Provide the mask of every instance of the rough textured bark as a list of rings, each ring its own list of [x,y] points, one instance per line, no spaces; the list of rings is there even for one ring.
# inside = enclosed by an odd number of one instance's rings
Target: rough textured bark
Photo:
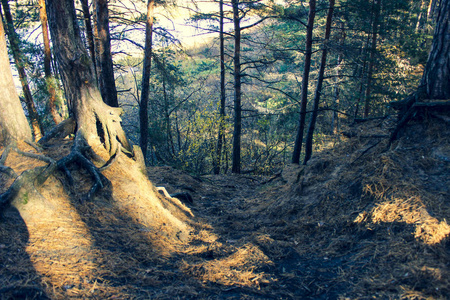
[[[315,127],[317,117],[320,98],[322,91],[322,86],[323,82],[328,50],[328,42],[330,37],[332,20],[335,2],[335,0],[329,0],[329,8],[327,17],[325,34],[324,43],[324,48],[322,52],[321,62],[320,64],[319,71],[313,104],[313,109],[306,137],[305,146],[305,152],[304,165],[311,158],[312,152],[313,142],[313,138]]]
[[[77,126],[75,145],[80,148],[88,146],[96,154],[102,153],[106,150],[106,159],[115,154],[122,148],[130,152],[132,151],[121,126],[121,117],[122,109],[111,107],[104,103],[97,87],[92,69],[92,62],[81,39],[80,30],[77,23],[73,0],[46,0],[47,10],[49,17],[49,25],[53,43],[55,56],[61,71],[61,76],[66,92],[72,117],[76,120]]]
[[[13,54],[16,67],[18,72],[24,95],[25,102],[35,138],[38,141],[43,135],[43,127],[38,113],[32,97],[32,94],[29,87],[23,60],[21,50],[20,52],[19,39],[14,28],[13,21],[8,1],[6,0],[0,0],[3,6],[3,10],[5,15],[6,25],[6,32],[10,42],[10,46]]]
[[[241,32],[240,23],[241,19],[239,15],[239,0],[232,0],[233,13],[234,33],[234,58],[233,56],[234,64],[234,114],[235,112],[234,121],[233,143],[232,162],[232,172],[239,174],[241,170],[241,133],[242,129],[241,110],[241,71],[240,54]]]
[[[220,119],[216,153],[216,157],[214,167],[214,174],[219,174],[221,167],[221,158],[225,135],[225,103],[226,99],[225,80],[225,68],[224,41],[224,19],[223,0],[219,0],[220,12],[219,28],[220,52],[220,65],[221,69],[220,74],[220,100],[219,117]]]
[[[97,78],[97,64],[95,57],[96,57],[95,50],[94,34],[91,20],[91,16],[89,8],[88,0],[80,0],[82,7],[83,15],[86,31],[86,40],[87,38],[89,52],[93,63],[94,73]]]
[[[14,83],[8,56],[5,37],[5,33],[1,17],[0,19],[0,71],[0,98],[0,144],[8,144],[14,140],[31,140],[31,131],[18,96]]]
[[[139,107],[140,127],[140,146],[144,156],[144,160],[147,156],[148,140],[148,108],[150,77],[151,66],[152,48],[153,18],[154,4],[154,0],[148,0],[147,7],[146,31],[145,40],[145,49],[143,66],[142,83],[141,99]]]
[[[450,0],[441,0],[440,3],[432,46],[420,85],[425,92],[428,99],[450,99]]]
[[[306,44],[305,59],[304,70],[302,80],[302,92],[301,99],[300,116],[299,121],[292,159],[292,163],[299,165],[302,146],[304,130],[306,119],[307,100],[308,92],[309,73],[310,73],[312,50],[312,42],[313,28],[315,16],[316,2],[315,0],[309,0],[309,11],[307,27]]]
[[[62,116],[58,113],[57,102],[57,96],[55,86],[55,80],[52,74],[51,65],[52,56],[51,53],[50,42],[48,28],[46,8],[45,4],[45,0],[39,0],[40,14],[40,19],[42,28],[44,47],[44,70],[46,81],[48,91],[50,96],[49,101],[49,106],[53,121],[58,124],[63,120]]]
[[[96,0],[96,6],[97,26],[98,34],[98,52],[99,58],[100,76],[99,80],[101,93],[104,101],[110,106],[114,107],[118,107],[117,91],[116,89],[111,51],[111,41],[109,27],[109,15],[108,11],[107,0]]]

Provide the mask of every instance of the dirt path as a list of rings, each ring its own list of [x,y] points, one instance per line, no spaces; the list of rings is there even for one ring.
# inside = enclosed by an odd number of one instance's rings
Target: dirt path
[[[335,299],[349,284],[335,284],[337,265],[342,264],[342,259],[330,259],[322,257],[323,253],[312,253],[300,256],[294,248],[297,243],[282,230],[289,224],[282,220],[274,220],[262,213],[257,207],[270,200],[269,196],[276,193],[278,184],[267,184],[270,178],[232,175],[226,176],[210,176],[199,179],[194,179],[168,167],[166,168],[151,168],[149,172],[160,176],[149,177],[157,185],[166,186],[170,193],[183,191],[191,193],[194,198],[194,203],[191,207],[194,214],[201,221],[195,234],[199,236],[205,235],[201,228],[206,229],[215,237],[195,241],[178,258],[188,263],[186,271],[202,281],[208,288],[191,283],[196,290],[206,298],[253,299]]]

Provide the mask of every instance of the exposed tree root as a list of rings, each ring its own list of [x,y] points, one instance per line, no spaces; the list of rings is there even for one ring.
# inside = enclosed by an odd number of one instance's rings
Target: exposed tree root
[[[39,144],[44,145],[54,138],[63,138],[71,134],[75,133],[76,126],[76,122],[73,118],[69,118],[56,125],[54,128],[38,141]]]
[[[42,198],[42,197],[35,187],[41,185],[46,181],[49,176],[55,172],[57,164],[54,160],[46,156],[32,153],[24,152],[18,149],[15,143],[14,143],[5,149],[0,160],[0,170],[15,180],[5,193],[0,194],[0,212],[12,202],[19,193],[21,189],[25,189],[30,194],[38,198]],[[48,165],[27,170],[18,175],[16,173],[13,169],[4,165],[4,163],[11,150],[19,154],[28,157],[46,162]]]

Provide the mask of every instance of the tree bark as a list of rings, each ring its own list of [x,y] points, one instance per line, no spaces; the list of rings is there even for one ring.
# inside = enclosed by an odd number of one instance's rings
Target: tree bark
[[[92,62],[81,39],[80,31],[76,18],[73,0],[46,0],[47,10],[49,17],[49,25],[53,43],[55,56],[61,71],[61,76],[67,95],[70,112],[76,121],[77,129],[75,143],[78,148],[88,148],[104,159],[108,159],[122,148],[129,152],[133,152],[122,129],[120,116],[122,112],[120,108],[111,107],[104,103],[96,84],[92,68]]]
[[[35,140],[39,140],[44,134],[42,124],[34,102],[32,96],[28,83],[22,55],[19,44],[19,39],[15,31],[12,17],[9,5],[8,0],[0,0],[3,6],[3,10],[5,15],[6,25],[6,32],[10,42],[10,46],[12,51],[16,67],[18,72],[24,95],[25,102],[33,130]]]
[[[239,0],[232,0],[233,16],[234,29],[235,33],[234,34],[234,55],[233,59],[234,63],[234,114],[235,112],[234,121],[233,143],[232,166],[232,173],[237,173],[238,175],[241,171],[241,142],[242,120],[241,113],[242,115],[241,100],[241,71],[240,54],[241,32],[240,23],[241,19],[239,13]]]
[[[326,26],[324,42],[321,60],[315,93],[313,104],[313,109],[306,137],[305,146],[305,153],[304,164],[306,164],[311,157],[312,153],[314,130],[315,132],[315,126],[318,113],[319,102],[321,96],[327,57],[328,49],[328,44],[330,36],[332,20],[335,2],[335,0],[329,0],[329,8],[326,22]]]
[[[87,39],[89,52],[93,63],[94,73],[97,81],[98,81],[97,74],[98,74],[97,67],[96,54],[95,50],[94,33],[93,28],[91,20],[91,16],[89,8],[88,0],[80,0],[81,2],[82,7],[83,15],[86,31],[86,37]]]
[[[299,164],[302,147],[303,138],[304,130],[306,119],[307,99],[308,95],[308,86],[310,69],[311,65],[312,49],[312,43],[313,29],[315,14],[316,0],[309,0],[309,11],[307,27],[306,44],[305,59],[304,70],[302,80],[302,91],[301,100],[300,115],[297,133],[292,158],[292,163]]]
[[[153,20],[154,0],[148,0],[147,7],[146,31],[145,38],[145,46],[143,67],[142,82],[141,99],[139,107],[140,127],[140,146],[142,150],[145,160],[147,156],[148,140],[148,128],[149,124],[148,117],[148,103],[149,97],[150,75],[151,68],[152,46],[152,42]]]
[[[118,107],[117,91],[116,89],[111,51],[111,41],[109,27],[109,17],[107,0],[96,0],[96,6],[97,26],[98,34],[98,50],[100,65],[100,78],[99,80],[101,92],[104,102],[113,107]]]
[[[4,27],[0,17],[0,71],[0,98],[0,144],[7,145],[12,141],[17,140],[31,140],[32,137],[30,128],[18,96],[13,79],[11,68],[7,51]]]
[[[44,48],[44,70],[46,81],[46,83],[50,98],[49,99],[49,107],[51,115],[53,120],[56,125],[60,123],[63,119],[61,115],[58,113],[57,104],[57,100],[56,87],[55,89],[56,82],[52,74],[51,65],[52,56],[51,53],[50,42],[48,28],[48,22],[45,3],[45,0],[39,0],[40,14],[40,19],[42,28]]]
[[[225,109],[226,94],[225,85],[225,63],[224,40],[224,17],[223,0],[219,0],[220,11],[219,30],[220,52],[220,93],[219,124],[218,138],[217,142],[216,157],[214,167],[214,174],[219,174],[221,167],[221,158],[225,135],[225,116],[226,118]]]
[[[433,38],[432,46],[420,85],[420,88],[424,90],[428,99],[450,99],[450,0],[441,0],[437,17],[435,30]]]

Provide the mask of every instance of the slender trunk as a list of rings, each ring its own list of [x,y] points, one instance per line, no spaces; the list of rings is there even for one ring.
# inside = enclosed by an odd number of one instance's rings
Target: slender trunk
[[[18,96],[14,83],[7,51],[5,35],[2,19],[0,17],[0,71],[0,98],[0,144],[6,145],[15,140],[31,140],[31,131]]]
[[[226,99],[225,88],[225,66],[224,59],[225,61],[224,52],[224,19],[223,0],[219,0],[220,10],[220,22],[219,26],[220,34],[219,32],[220,48],[220,69],[221,67],[220,76],[220,93],[219,128],[217,144],[215,165],[214,166],[214,174],[219,174],[221,166],[221,160],[222,150],[224,142],[225,126],[225,103]]]
[[[307,161],[310,159],[312,154],[313,138],[315,127],[317,117],[320,98],[322,92],[322,88],[326,63],[327,56],[328,50],[328,42],[330,37],[332,18],[335,4],[335,0],[329,0],[329,8],[327,17],[324,43],[319,71],[316,89],[314,98],[313,103],[313,109],[307,133],[306,137],[305,148],[305,153],[304,164],[306,165]]]
[[[111,41],[109,27],[108,0],[96,0],[96,10],[97,22],[99,54],[100,66],[100,89],[104,102],[113,107],[118,107],[117,91],[115,83],[111,50]]]
[[[55,124],[59,124],[63,119],[59,113],[57,107],[56,103],[57,99],[56,90],[55,86],[56,84],[55,80],[52,74],[51,65],[51,59],[52,61],[49,35],[46,9],[45,4],[45,0],[39,0],[40,12],[40,19],[42,28],[44,48],[44,70],[46,81],[47,88],[49,93],[49,107],[50,113]]]
[[[18,73],[24,95],[25,102],[31,123],[34,135],[36,141],[42,137],[44,133],[42,124],[34,102],[33,100],[31,91],[29,87],[23,59],[23,55],[20,50],[19,39],[15,31],[12,17],[9,5],[8,0],[0,0],[3,6],[3,10],[5,15],[6,25],[6,31],[10,44],[15,63]]]
[[[342,68],[341,69],[343,58],[343,53],[341,49],[338,54],[337,63],[337,69],[336,74],[337,76],[335,81],[334,92],[334,97],[335,111],[333,111],[332,122],[332,133],[333,135],[337,135],[339,130],[339,115],[337,111],[338,109],[339,111],[340,93],[339,80],[340,80]],[[339,39],[339,43],[341,48],[342,50],[342,48],[344,44],[346,34],[345,33],[344,23],[342,21],[340,30],[342,35]]]
[[[309,0],[309,11],[307,27],[306,43],[305,60],[303,76],[302,81],[302,93],[301,100],[300,115],[297,133],[292,158],[292,163],[299,164],[303,139],[304,130],[306,119],[307,100],[308,92],[308,88],[309,74],[311,65],[312,49],[312,43],[313,29],[315,13],[316,0]]]
[[[154,0],[148,0],[147,7],[146,31],[145,38],[145,45],[142,80],[142,86],[141,99],[139,107],[140,129],[140,145],[145,159],[147,158],[148,140],[148,126],[149,128],[148,113],[149,90],[150,82],[151,61],[152,51],[152,42],[153,20]]]
[[[234,37],[235,44],[234,55],[234,108],[235,115],[234,120],[233,147],[232,162],[232,172],[239,174],[241,170],[241,133],[242,129],[241,110],[241,75],[240,52],[241,35],[239,9],[239,0],[232,0],[233,14],[233,18],[235,34]]]
[[[171,155],[173,158],[175,155],[175,151],[171,129],[170,115],[169,110],[169,101],[167,93],[166,84],[166,79],[165,74],[162,74],[163,91],[164,103],[164,112],[166,129],[167,139],[167,144],[168,152],[172,154]],[[165,62],[162,63],[164,63],[163,67],[165,68]],[[165,70],[162,71],[165,72]]]
[[[367,79],[367,85],[365,91],[364,117],[367,118],[370,112],[371,98],[371,90],[373,70],[376,50],[377,45],[378,27],[380,13],[381,5],[381,0],[374,0],[374,17],[372,25],[372,33],[370,53],[368,70]]]
[[[89,52],[92,59],[94,71],[95,76],[97,77],[97,66],[95,56],[96,58],[95,51],[94,32],[91,20],[91,16],[89,8],[88,0],[80,0],[81,2],[86,31],[86,37],[87,39]],[[98,78],[95,79],[98,81]]]

